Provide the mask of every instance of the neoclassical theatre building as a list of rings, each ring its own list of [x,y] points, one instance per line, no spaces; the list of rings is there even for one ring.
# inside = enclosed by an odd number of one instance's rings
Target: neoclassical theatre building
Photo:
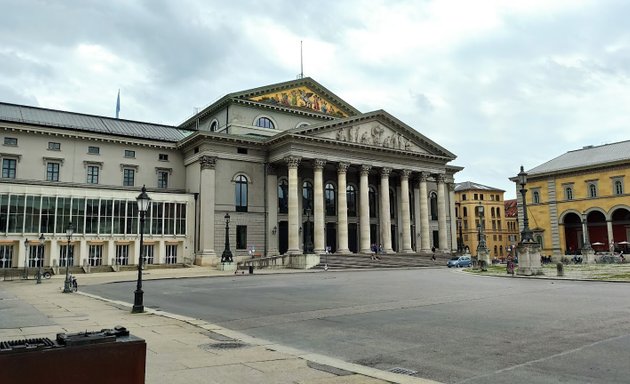
[[[454,174],[463,168],[449,164],[456,156],[383,110],[362,113],[309,77],[226,95],[176,127],[18,105],[0,103],[2,177],[0,181],[0,268],[18,268],[42,266],[88,266],[92,268],[138,263],[140,222],[136,199],[144,184],[152,201],[146,216],[144,231],[145,262],[149,264],[170,264],[190,262],[200,265],[218,265],[225,246],[226,229],[229,225],[230,249],[237,260],[254,254],[266,257],[329,252],[344,254],[369,252],[373,243],[381,247],[384,253],[417,253],[430,251],[433,246],[444,253],[456,249]],[[65,232],[70,222],[75,230],[70,238]]]

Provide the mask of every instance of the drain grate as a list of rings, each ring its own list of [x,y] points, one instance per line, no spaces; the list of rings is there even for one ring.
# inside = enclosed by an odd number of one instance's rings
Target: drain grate
[[[237,342],[221,342],[223,343],[219,343],[203,344],[198,346],[199,348],[204,350],[219,349],[232,349],[243,348],[248,346],[248,344]]]
[[[418,371],[416,371],[400,367],[395,367],[390,369],[387,371],[394,373],[407,375],[412,376],[418,373]]]

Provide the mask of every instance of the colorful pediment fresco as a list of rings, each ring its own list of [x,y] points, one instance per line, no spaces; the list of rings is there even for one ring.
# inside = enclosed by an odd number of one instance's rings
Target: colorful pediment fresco
[[[304,109],[337,117],[347,117],[348,115],[339,109],[329,100],[319,95],[307,87],[297,87],[292,89],[267,94],[250,98],[249,100],[294,108]]]

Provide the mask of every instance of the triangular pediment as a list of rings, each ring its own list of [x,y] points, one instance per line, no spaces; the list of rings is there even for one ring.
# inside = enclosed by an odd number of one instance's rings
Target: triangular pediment
[[[454,159],[455,155],[384,111],[377,111],[340,121],[292,130],[294,134],[298,134],[327,139],[333,141],[371,146],[381,149],[399,150],[414,153],[448,157]]]
[[[359,114],[360,112],[330,91],[309,77],[276,84],[231,94],[232,98],[271,105],[284,108],[298,110],[304,112],[321,114],[337,118],[343,118]]]

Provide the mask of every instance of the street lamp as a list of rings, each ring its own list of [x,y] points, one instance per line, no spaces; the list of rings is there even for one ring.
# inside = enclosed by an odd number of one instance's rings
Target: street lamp
[[[136,199],[138,208],[140,215],[140,248],[138,264],[138,269],[137,286],[134,295],[134,303],[132,309],[132,313],[140,313],[144,312],[142,282],[142,272],[144,257],[144,248],[143,239],[145,220],[145,215],[151,201],[150,197],[146,194],[146,187],[143,185],[141,192]]]
[[[480,222],[478,230],[479,232],[479,243],[477,249],[487,250],[487,248],[485,236],[484,231],[485,227],[484,218],[484,207],[480,201],[478,208],[479,218],[480,216]]]
[[[28,279],[28,256],[29,258],[28,249],[29,243],[28,239],[25,239],[24,241],[25,249],[25,253],[24,272],[23,277],[24,279]]]
[[[64,288],[63,293],[72,293],[72,286],[71,281],[69,275],[69,267],[70,261],[69,254],[70,256],[71,239],[74,232],[74,228],[73,223],[69,222],[66,228],[66,235],[68,239],[66,249],[66,257],[65,261],[66,265]]]
[[[226,213],[224,217],[226,223],[225,234],[225,248],[222,254],[221,261],[222,263],[229,262],[229,263],[233,262],[233,259],[232,254],[230,249],[229,236],[229,227],[230,217],[229,213]]]
[[[42,248],[44,244],[45,240],[43,233],[42,233],[39,238],[38,257],[38,273],[36,282],[37,284],[41,284],[42,267],[43,263],[43,253],[44,253]]]
[[[310,235],[310,218],[311,210],[310,208],[306,208],[306,213],[307,217],[305,225],[305,241],[306,239],[304,250],[304,254],[308,254],[312,252],[313,245],[312,242]]]
[[[528,225],[527,207],[526,200],[526,195],[527,189],[524,188],[527,183],[527,174],[524,170],[523,166],[521,166],[520,171],[518,175],[519,183],[521,187],[520,192],[522,196],[523,216],[523,230],[521,233],[521,243],[529,242],[533,242],[533,234]]]
[[[461,256],[464,252],[462,230],[462,223],[461,202],[456,202],[457,208],[458,206],[457,215],[458,234],[457,243],[457,254]]]

